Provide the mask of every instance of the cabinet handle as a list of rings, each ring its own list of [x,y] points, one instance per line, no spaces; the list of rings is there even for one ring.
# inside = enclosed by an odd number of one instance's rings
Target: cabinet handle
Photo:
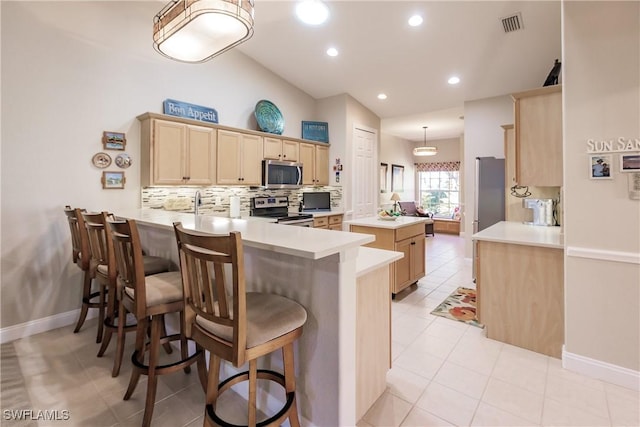
[[[413,241],[412,240],[411,245],[415,245],[416,243],[417,242]]]

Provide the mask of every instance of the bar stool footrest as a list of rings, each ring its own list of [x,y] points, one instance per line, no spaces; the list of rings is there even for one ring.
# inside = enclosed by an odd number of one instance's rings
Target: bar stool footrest
[[[103,305],[99,301],[97,302],[92,302],[91,300],[98,297],[103,293],[99,291],[97,291],[92,293],[87,297],[83,297],[82,300],[83,304],[87,306],[89,308],[99,308],[102,306],[106,307],[106,301]],[[105,297],[108,293],[108,290],[105,290]]]
[[[274,425],[281,425],[287,417],[295,401],[295,391],[286,393],[286,401],[283,407],[274,415],[262,421],[256,423],[256,427],[264,427]],[[234,385],[241,382],[249,380],[249,371],[243,371],[225,380],[218,385],[219,392],[218,397],[225,391],[229,389]],[[269,370],[257,369],[257,378],[260,379],[272,381],[278,384],[285,388],[285,376],[278,372]],[[232,424],[223,420],[216,414],[215,410],[211,404],[206,404],[206,414],[215,424],[224,427],[249,427],[242,425]]]
[[[196,350],[193,354],[185,359],[182,359],[175,362],[162,365],[157,365],[155,368],[156,375],[160,375],[172,373],[182,368],[186,368],[195,363],[202,354],[204,350]],[[148,365],[138,361],[138,351],[134,351],[131,358],[132,363],[134,367],[140,370],[142,375],[148,375],[149,367]],[[180,333],[168,336],[162,338],[161,343],[166,342],[179,340],[181,338]],[[147,351],[150,343],[145,343],[145,353]]]

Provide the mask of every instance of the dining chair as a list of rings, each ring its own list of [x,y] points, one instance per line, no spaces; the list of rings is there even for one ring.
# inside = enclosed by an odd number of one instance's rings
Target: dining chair
[[[188,373],[192,364],[198,361],[198,371],[203,388],[206,384],[206,366],[202,349],[198,344],[190,356],[185,332],[184,307],[181,273],[177,270],[145,276],[143,254],[139,233],[135,220],[107,220],[111,232],[116,261],[118,286],[122,289],[120,296],[118,314],[124,318],[127,312],[132,313],[137,321],[135,349],[131,359],[133,364],[129,385],[124,396],[124,400],[129,400],[137,385],[142,374],[148,376],[145,406],[142,426],[146,427],[150,425],[153,413],[158,376],[173,373],[181,369]],[[180,341],[180,360],[160,365],[160,347],[162,343],[168,350],[171,341]],[[167,335],[164,326],[165,315],[176,313],[180,320],[179,332],[171,335]],[[151,340],[146,342],[147,332]]]
[[[308,315],[305,308],[293,300],[275,294],[252,292],[246,292],[246,283],[243,246],[240,232],[233,231],[226,235],[214,235],[185,229],[181,223],[174,223],[181,268],[185,309],[186,334],[210,353],[209,372],[206,390],[205,426],[220,425],[232,425],[219,416],[216,407],[219,396],[236,384],[248,381],[248,426],[263,426],[280,425],[288,418],[290,426],[300,426],[297,410],[294,364],[294,343],[301,334]],[[286,401],[281,410],[266,420],[257,421],[257,379],[277,383],[285,389]],[[257,359],[278,350],[282,350],[284,374],[271,370],[257,369]],[[248,362],[248,370],[234,375],[220,382],[221,360],[229,362],[238,369]]]

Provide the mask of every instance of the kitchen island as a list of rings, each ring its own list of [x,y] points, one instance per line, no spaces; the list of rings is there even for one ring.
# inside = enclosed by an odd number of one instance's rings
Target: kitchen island
[[[405,256],[393,264],[390,270],[390,291],[393,296],[425,276],[426,268],[425,223],[429,218],[423,217],[400,216],[382,219],[375,217],[369,217],[345,221],[351,232],[372,234],[376,240],[365,245],[369,247],[402,252]]]
[[[296,345],[296,371],[299,408],[304,424],[322,426],[355,425],[362,415],[385,389],[384,378],[390,366],[390,342],[385,341],[389,328],[390,300],[387,293],[389,264],[400,258],[403,254],[387,251],[373,251],[363,247],[365,254],[360,258],[360,246],[372,241],[373,237],[369,235],[275,224],[256,218],[235,219],[146,209],[116,212],[119,217],[135,219],[138,224],[144,249],[150,254],[172,258],[177,269],[177,249],[172,224],[179,221],[187,228],[217,234],[240,231],[242,235],[248,291],[265,291],[285,296],[302,304],[308,312],[308,319],[301,336]],[[261,397],[263,405],[275,410],[282,405],[279,398],[270,393]],[[266,361],[264,366],[279,369],[281,362],[278,354]],[[230,375],[235,372],[230,365],[225,365],[224,374]],[[371,360],[376,360],[363,376],[362,366],[370,366]],[[386,299],[379,296],[381,286]]]
[[[477,312],[479,321],[485,325],[488,337],[557,358],[561,356],[564,334],[564,252],[560,227],[535,226],[514,222],[502,221],[471,236],[477,245],[476,261]]]

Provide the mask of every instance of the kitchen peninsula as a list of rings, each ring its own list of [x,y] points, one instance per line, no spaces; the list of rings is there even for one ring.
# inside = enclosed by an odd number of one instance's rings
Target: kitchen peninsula
[[[369,217],[351,220],[346,222],[351,232],[371,234],[375,236],[375,241],[365,244],[369,247],[402,252],[405,256],[393,264],[390,271],[390,291],[393,296],[425,276],[426,266],[425,227],[426,217],[419,217],[401,216],[388,218]]]
[[[476,264],[477,309],[479,321],[485,325],[488,338],[508,343],[557,358],[561,357],[564,340],[564,272],[563,262],[564,254],[560,226],[536,226],[502,221],[475,234],[472,238],[477,245]]]
[[[385,389],[385,377],[390,365],[390,341],[386,339],[390,333],[390,298],[388,292],[389,264],[402,257],[400,253],[359,247],[372,241],[374,237],[370,235],[276,224],[254,217],[238,219],[164,211],[157,209],[141,209],[115,213],[119,216],[136,220],[144,249],[150,254],[171,258],[177,264],[177,249],[172,224],[179,221],[187,228],[215,234],[227,233],[232,230],[241,231],[244,249],[247,290],[271,292],[294,299],[307,309],[308,319],[302,334],[296,345],[296,358],[298,401],[301,416],[314,425],[354,425]],[[268,407],[277,408],[279,404],[276,397],[269,395],[267,401]],[[280,367],[278,356],[266,362]],[[231,366],[226,366],[223,376],[234,373]]]

